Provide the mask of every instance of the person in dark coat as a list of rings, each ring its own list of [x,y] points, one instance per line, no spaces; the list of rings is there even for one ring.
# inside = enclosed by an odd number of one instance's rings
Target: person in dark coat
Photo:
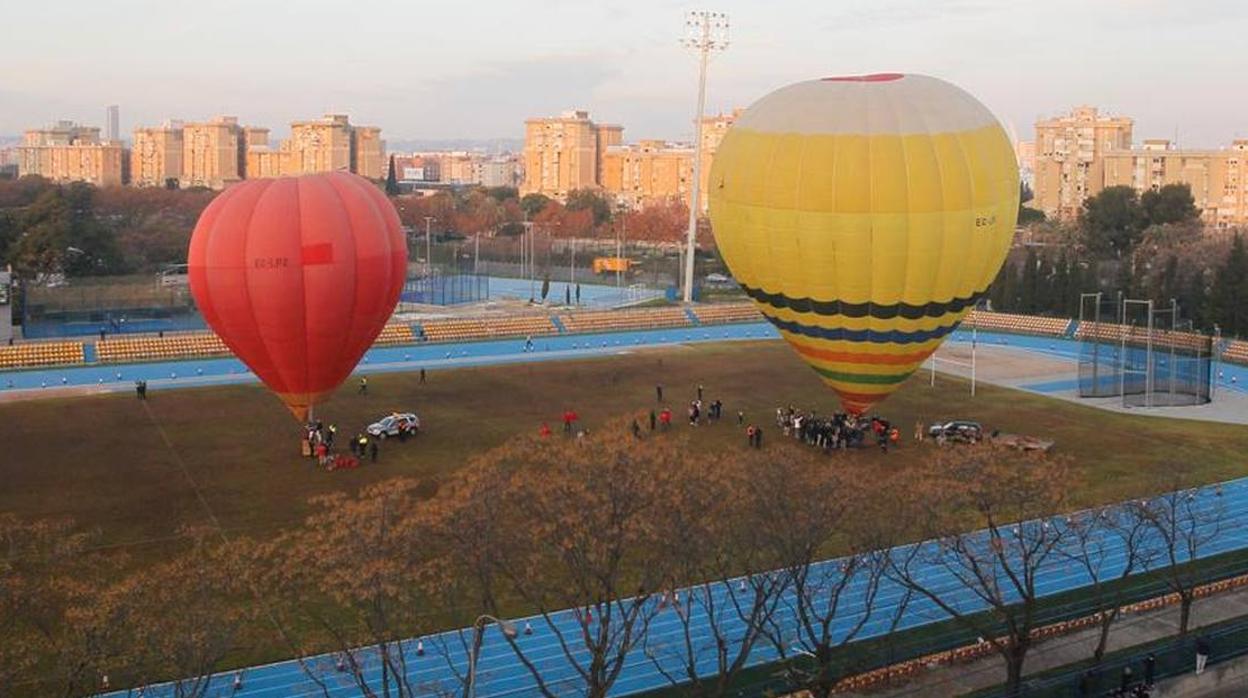
[[[374,439],[369,441],[369,455],[371,462],[376,463],[378,459],[379,447],[376,439]]]

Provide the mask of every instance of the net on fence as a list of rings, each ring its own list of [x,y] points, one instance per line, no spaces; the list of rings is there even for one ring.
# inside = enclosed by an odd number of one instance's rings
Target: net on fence
[[[481,274],[461,273],[446,274],[434,271],[431,275],[409,278],[405,284],[401,297],[403,303],[430,305],[454,305],[484,301],[489,298],[489,277]]]
[[[1214,348],[1212,338],[1193,331],[1191,323],[1177,318],[1177,307],[1159,309],[1147,302],[1125,301],[1113,314],[1104,312],[1099,302],[1090,310],[1083,308],[1078,333],[1081,340],[1078,379],[1080,397],[1121,397],[1124,406],[1134,407],[1182,406],[1204,404],[1210,401]]]
[[[29,338],[89,335],[104,332],[108,334],[202,329],[205,325],[197,312],[187,284],[166,285],[151,277],[100,277],[74,280],[71,285],[55,287],[27,286],[22,311],[23,334]]]

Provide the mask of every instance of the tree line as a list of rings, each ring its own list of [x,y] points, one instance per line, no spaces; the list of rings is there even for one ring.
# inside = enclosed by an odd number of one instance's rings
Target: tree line
[[[899,636],[918,619],[942,617],[965,638],[982,638],[1000,657],[1009,686],[1019,686],[1036,629],[1047,622],[1043,585],[1045,570],[1084,569],[1092,582],[1079,614],[1100,614],[1099,660],[1129,590],[1119,582],[1146,570],[1160,577],[1155,594],[1178,593],[1184,632],[1202,575],[1186,562],[1214,548],[1227,528],[1220,490],[1188,487],[1178,466],[1157,487],[1173,494],[1061,516],[1077,483],[1066,460],[980,446],[934,448],[922,469],[884,473],[828,465],[826,458],[787,440],[765,451],[692,452],[684,435],[631,436],[627,417],[586,438],[516,437],[438,483],[401,478],[313,500],[313,512],[300,524],[267,540],[236,539],[212,527],[183,531],[178,554],[156,565],[130,560],[71,522],[0,515],[0,694],[74,695],[176,679],[176,696],[204,696],[210,675],[238,661],[241,652],[299,659],[301,688],[327,696],[346,681],[366,696],[460,695],[468,679],[465,657],[480,642],[471,629],[437,635],[443,628],[468,627],[477,616],[532,618],[512,635],[488,626],[486,642],[503,644],[540,695],[551,698],[570,688],[592,698],[605,698],[628,666],[646,665],[682,695],[703,698],[734,696],[748,679],[749,658],[763,651],[781,660],[771,671],[787,688],[827,698],[841,678],[869,667],[846,650],[862,639]],[[421,661],[445,668],[441,682],[411,680]]]
[[[97,188],[85,183],[58,184],[33,175],[17,179],[0,179],[0,266],[12,265],[19,278],[38,281],[59,275],[67,277],[98,276],[154,272],[168,265],[185,263],[190,236],[199,215],[218,192],[200,188],[185,190],[120,187]],[[557,238],[614,238],[619,234],[632,241],[676,242],[686,229],[687,207],[679,199],[659,200],[635,210],[622,210],[601,190],[572,191],[564,203],[536,193],[521,197],[514,187],[477,187],[443,191],[427,196],[397,194],[391,197],[403,223],[417,234],[425,232],[427,223],[437,237],[519,236],[529,221],[545,234]]]
[[[1012,252],[986,293],[992,307],[999,311],[1079,317],[1080,294],[1102,292],[1107,300],[1103,316],[1119,297],[1152,300],[1165,307],[1176,300],[1182,317],[1192,321],[1196,328],[1210,333],[1217,325],[1226,336],[1248,337],[1248,260],[1242,234],[1231,232],[1221,234],[1202,227],[1188,184],[1171,184],[1140,195],[1129,186],[1110,187],[1085,201],[1076,225],[1039,222],[1024,234],[1033,241]]]

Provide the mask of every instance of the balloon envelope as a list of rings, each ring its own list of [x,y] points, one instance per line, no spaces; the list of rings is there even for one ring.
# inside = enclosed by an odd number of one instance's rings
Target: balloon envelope
[[[190,287],[204,320],[251,370],[284,401],[298,419],[306,421],[310,407],[330,394],[350,373],[390,318],[403,286],[407,260],[406,245],[397,214],[385,196],[370,181],[348,173],[328,173],[289,178],[248,180],[225,189],[203,212],[192,235],[188,259]]]
[[[882,74],[805,81],[772,92],[741,113],[717,149],[710,177],[709,207],[716,242],[735,278],[795,350],[838,392],[847,410],[860,413],[895,390],[934,351],[984,293],[1001,266],[1011,242],[1019,201],[1017,161],[1010,141],[993,115],[969,94],[944,81],[920,75]]]

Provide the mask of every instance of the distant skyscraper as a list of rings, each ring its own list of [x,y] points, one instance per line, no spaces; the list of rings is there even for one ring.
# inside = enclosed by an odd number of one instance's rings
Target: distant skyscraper
[[[107,107],[106,130],[106,137],[109,142],[116,142],[120,140],[119,109],[119,105],[111,105]]]

